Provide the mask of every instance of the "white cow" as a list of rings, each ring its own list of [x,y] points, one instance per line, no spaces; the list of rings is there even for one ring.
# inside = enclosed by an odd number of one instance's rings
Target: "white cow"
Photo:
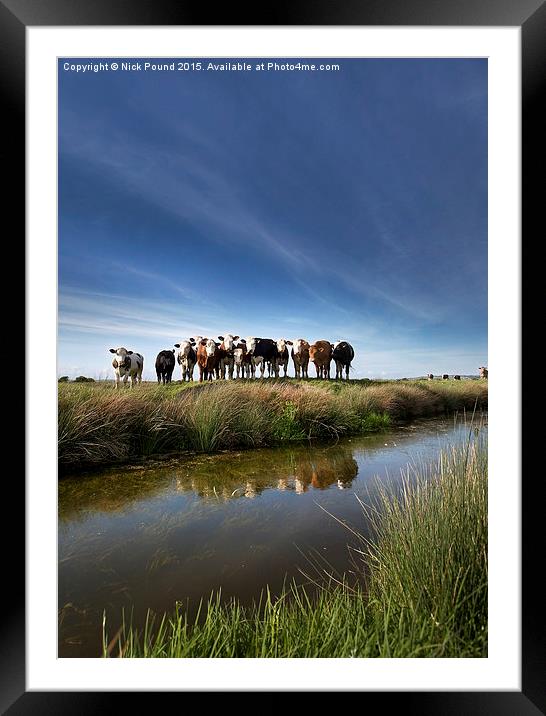
[[[193,381],[193,373],[197,359],[194,337],[188,340],[181,340],[179,343],[173,345],[181,350],[178,351],[177,361],[181,368],[182,382],[189,381]]]
[[[112,348],[108,350],[116,356],[112,362],[115,373],[115,389],[119,388],[120,379],[123,379],[123,383],[126,384],[129,377],[131,389],[134,383],[142,383],[143,360],[143,356],[137,352],[130,351],[123,347],[115,349]]]

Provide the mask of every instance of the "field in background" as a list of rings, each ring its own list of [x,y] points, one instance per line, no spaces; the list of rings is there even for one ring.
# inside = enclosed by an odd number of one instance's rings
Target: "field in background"
[[[266,379],[251,381],[219,381],[208,384],[174,383],[162,387],[154,383],[144,383],[132,389],[114,390],[112,382],[60,383],[58,387],[58,454],[60,467],[73,471],[79,468],[189,451],[200,452],[260,447],[319,438],[327,439],[382,430],[394,423],[420,417],[487,409],[487,381],[469,380],[330,381],[283,379]]]

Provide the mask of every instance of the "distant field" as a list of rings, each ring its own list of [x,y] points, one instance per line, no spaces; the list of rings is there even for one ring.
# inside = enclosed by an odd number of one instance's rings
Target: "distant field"
[[[283,379],[266,379],[250,381],[219,381],[208,384],[190,383],[159,386],[155,383],[144,383],[132,389],[114,390],[112,382],[60,383],[58,397],[58,454],[60,466],[74,470],[85,466],[124,462],[149,456],[185,452],[210,452],[229,449],[253,448],[318,438],[329,439],[386,429],[393,423],[414,418],[487,408],[487,381],[467,380],[330,381]]]

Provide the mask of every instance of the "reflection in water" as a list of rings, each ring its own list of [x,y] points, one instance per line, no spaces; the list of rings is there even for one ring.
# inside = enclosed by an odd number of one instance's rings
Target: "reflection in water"
[[[274,593],[281,589],[286,576],[302,581],[306,555],[319,554],[338,572],[348,569],[348,550],[352,535],[331,514],[366,535],[366,524],[356,495],[367,502],[377,479],[396,481],[409,461],[431,460],[447,438],[451,444],[469,439],[469,430],[448,420],[429,420],[377,436],[355,438],[332,445],[300,446],[213,455],[201,455],[114,469],[59,481],[59,656],[99,656],[103,609],[113,625],[119,620],[122,608],[132,610],[136,625],[142,624],[148,607],[158,613],[172,609],[176,600],[194,605],[220,587],[226,600],[233,596],[247,603],[258,597],[267,583]]]

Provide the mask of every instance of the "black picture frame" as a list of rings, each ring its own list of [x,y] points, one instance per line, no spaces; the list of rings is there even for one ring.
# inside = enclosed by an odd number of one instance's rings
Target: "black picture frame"
[[[274,6],[226,3],[213,11],[207,3],[195,5],[184,0],[96,0],[90,3],[71,0],[0,0],[0,87],[4,109],[4,175],[10,178],[4,194],[5,206],[20,228],[25,222],[25,31],[28,26],[175,25],[290,25],[475,26],[516,26],[521,28],[522,55],[522,263],[530,253],[534,227],[539,227],[538,215],[544,183],[530,178],[543,174],[542,132],[546,123],[541,105],[546,72],[546,4],[540,0],[348,0],[332,3],[327,0],[279,2]],[[365,706],[380,696],[382,708],[400,707],[407,714],[507,714],[522,716],[546,712],[544,625],[540,551],[542,533],[539,514],[542,476],[534,471],[522,485],[523,532],[522,585],[522,690],[518,692],[364,692]],[[23,520],[15,533],[12,525],[4,536],[4,546],[11,563],[3,572],[9,575],[9,589],[2,614],[2,637],[0,641],[0,709],[8,714],[94,714],[126,706],[127,692],[27,692],[25,684],[25,561]],[[524,454],[538,435],[525,417],[522,423],[522,445]],[[524,310],[539,298],[528,293],[522,297],[522,340],[531,321]],[[20,508],[25,504],[23,481],[9,498]],[[524,400],[530,383],[516,376]],[[531,373],[522,356],[522,376]],[[139,693],[141,706],[148,696]],[[22,239],[14,243],[20,247],[25,245]]]

